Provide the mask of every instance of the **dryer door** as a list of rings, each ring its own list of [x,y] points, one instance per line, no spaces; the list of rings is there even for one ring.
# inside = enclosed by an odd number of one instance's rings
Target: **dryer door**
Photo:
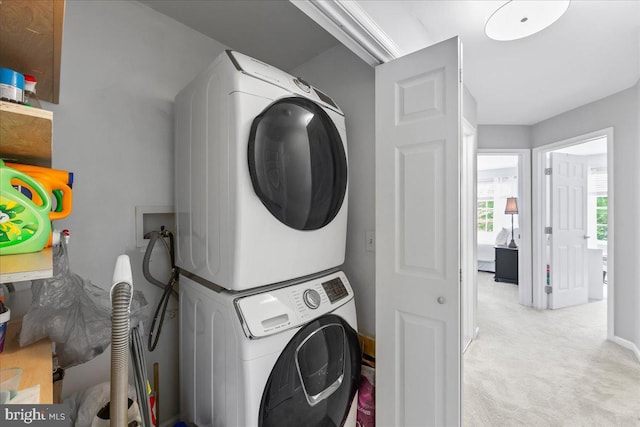
[[[304,426],[341,426],[346,419],[358,387],[361,363],[361,353],[356,331],[340,317],[331,314],[323,316],[306,325],[291,340],[278,359],[265,386],[260,407],[259,426],[263,427]]]
[[[321,106],[305,98],[294,97],[281,99],[268,106],[252,123],[248,148],[248,163],[252,182],[255,192],[265,206],[279,221],[297,230],[317,230],[330,223],[340,210],[345,196],[347,184],[347,162],[343,142],[337,129],[332,120]]]

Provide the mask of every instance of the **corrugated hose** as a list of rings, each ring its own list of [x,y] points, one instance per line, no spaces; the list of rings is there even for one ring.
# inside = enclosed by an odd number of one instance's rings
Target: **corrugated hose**
[[[130,310],[132,295],[132,278],[130,262],[128,255],[121,255],[117,260],[113,278],[114,283],[111,289],[112,317],[111,377],[110,402],[110,425],[119,427],[128,425],[128,374],[129,340]]]

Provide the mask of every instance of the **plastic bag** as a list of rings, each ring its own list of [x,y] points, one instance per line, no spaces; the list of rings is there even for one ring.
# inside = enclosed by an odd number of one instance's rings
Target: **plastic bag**
[[[60,366],[66,368],[89,361],[104,351],[111,342],[111,305],[109,291],[97,286],[70,271],[67,248],[63,238],[60,246],[54,248],[53,261],[53,278],[32,281],[32,303],[22,322],[22,329],[20,333],[20,347],[26,346],[45,337],[56,343],[56,350]],[[148,319],[148,306],[143,294],[139,291],[134,291],[131,306],[131,326]]]
[[[75,393],[65,399],[63,403],[70,408],[70,412],[71,424],[77,427],[88,427],[99,424],[96,419],[97,415],[110,401],[110,382],[104,382]],[[136,403],[129,407],[128,418],[129,422],[136,420],[140,426],[141,421],[135,389],[129,384],[128,393],[128,399]],[[108,420],[101,423],[104,425],[110,425]]]
[[[358,398],[357,417],[356,426],[359,427],[375,427],[375,369],[363,364],[361,368],[360,387],[359,385]]]

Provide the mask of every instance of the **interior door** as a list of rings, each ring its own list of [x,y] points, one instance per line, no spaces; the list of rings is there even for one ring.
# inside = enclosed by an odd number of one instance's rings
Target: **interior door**
[[[461,43],[457,37],[376,67],[376,86],[376,326],[377,356],[376,389],[385,391],[376,395],[376,424],[383,426],[460,426],[460,226],[459,222],[460,208],[461,81]]]
[[[585,157],[560,153],[551,153],[551,224],[552,228],[551,241],[551,263],[550,267],[552,292],[550,296],[550,308],[555,309],[588,302],[587,251],[587,205],[588,165]]]

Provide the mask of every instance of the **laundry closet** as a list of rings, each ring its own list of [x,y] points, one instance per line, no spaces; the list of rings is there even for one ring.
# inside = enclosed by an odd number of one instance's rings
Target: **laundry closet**
[[[131,257],[134,286],[145,294],[150,305],[155,306],[161,292],[147,283],[141,272],[145,242],[136,226],[136,211],[175,214],[175,221],[180,225],[189,193],[174,191],[174,179],[189,179],[174,170],[174,159],[186,161],[174,152],[174,132],[178,131],[176,95],[221,55],[229,69],[229,79],[245,78],[249,85],[218,99],[230,110],[250,111],[241,124],[226,121],[230,133],[242,128],[246,152],[228,152],[228,161],[206,171],[204,176],[193,175],[193,189],[212,185],[211,177],[243,163],[252,173],[226,176],[227,181],[217,181],[218,189],[228,203],[224,207],[193,193],[192,197],[220,211],[193,214],[189,220],[199,221],[185,240],[177,239],[178,264],[186,272],[180,283],[185,303],[225,307],[218,312],[230,323],[215,326],[211,333],[234,331],[226,339],[246,339],[245,355],[235,354],[238,368],[265,347],[279,347],[278,354],[298,349],[292,335],[282,342],[266,339],[280,327],[284,308],[289,324],[309,332],[307,343],[317,349],[307,317],[300,315],[300,306],[322,321],[312,326],[335,343],[330,350],[355,363],[356,331],[374,335],[374,251],[365,245],[367,232],[373,233],[373,69],[334,40],[322,54],[305,58],[288,67],[271,63],[269,49],[258,52],[233,51],[231,43],[209,38],[150,8],[145,2],[105,2],[75,1],[66,3],[58,104],[42,105],[53,113],[53,167],[74,170],[79,184],[74,187],[74,216],[59,223],[73,232],[68,251],[73,270],[105,288],[110,281],[116,256],[124,252]],[[168,422],[181,412],[179,371],[192,369],[189,382],[198,377],[205,359],[194,358],[194,365],[180,367],[178,348],[181,310],[176,299],[171,299],[157,350],[150,354],[148,362],[160,364],[160,419]],[[272,167],[274,157],[248,159],[253,120],[263,115],[256,126],[254,148],[278,157],[285,151],[266,142],[283,129],[308,124],[334,141],[327,152],[318,151],[316,160],[279,182]],[[334,366],[325,385],[310,387],[298,398],[317,409],[329,403],[336,408],[335,423],[351,411],[354,366],[342,370]],[[109,356],[104,354],[68,370],[64,379],[63,398],[109,378]],[[284,189],[312,189],[317,196],[302,195],[302,206],[287,202]],[[297,52],[295,34],[302,34],[311,21],[294,19],[290,33],[291,52]],[[339,158],[330,174],[335,183],[325,184],[324,157]],[[211,390],[194,389],[197,395],[222,399],[217,383],[210,381]],[[264,371],[264,384],[250,404],[257,414],[270,372]],[[168,263],[159,252],[151,266],[161,277]],[[219,237],[200,242],[199,233],[216,225]],[[236,34],[252,33],[242,19],[232,25]],[[220,221],[224,218],[250,222],[253,229]],[[255,306],[266,307],[272,315],[253,316]],[[225,390],[239,392],[245,385],[227,382]],[[286,79],[287,88],[267,82],[269,78]],[[194,152],[191,162],[209,154]],[[285,14],[278,7],[275,1],[273,16]],[[291,303],[276,307],[278,297]],[[228,191],[235,184],[242,185],[242,191]],[[250,236],[262,233],[259,245]],[[213,247],[228,251],[213,256]],[[256,93],[257,84],[270,89]],[[284,116],[292,119],[287,123],[277,121]],[[309,145],[302,153],[317,150]],[[232,204],[241,210],[226,211]],[[222,363],[220,359],[208,359],[212,363]],[[187,341],[181,351],[189,352]]]

